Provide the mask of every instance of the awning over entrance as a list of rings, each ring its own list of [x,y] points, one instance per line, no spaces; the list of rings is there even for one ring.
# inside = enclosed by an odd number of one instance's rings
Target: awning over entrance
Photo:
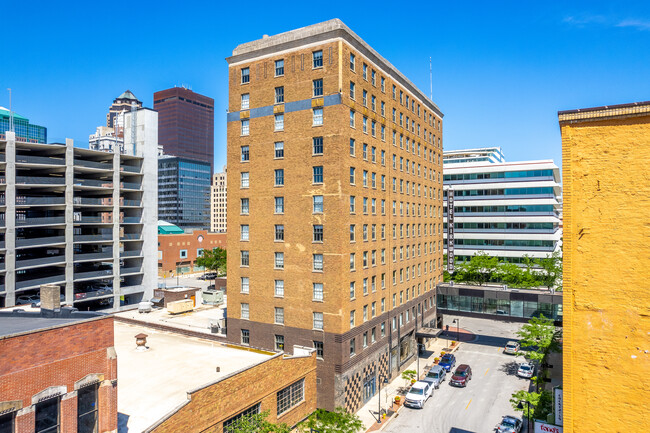
[[[423,327],[418,329],[415,334],[416,338],[436,338],[441,334],[443,330],[441,329],[427,327]]]

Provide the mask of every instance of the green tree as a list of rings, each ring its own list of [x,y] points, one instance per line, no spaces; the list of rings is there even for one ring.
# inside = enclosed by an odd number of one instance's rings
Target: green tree
[[[483,251],[479,251],[472,257],[470,261],[461,265],[456,273],[456,281],[461,282],[474,283],[480,285],[482,285],[494,279],[497,273],[499,262],[497,257],[490,256]]]
[[[226,275],[226,265],[227,253],[225,249],[219,248],[215,248],[212,250],[203,250],[202,255],[196,260],[195,264],[198,266],[204,267],[205,269],[216,272],[221,275]]]
[[[512,394],[510,401],[514,410],[523,412],[523,416],[527,418],[544,419],[552,412],[552,396],[550,392],[544,390],[540,392],[528,392],[523,389]],[[520,402],[522,407],[519,409]]]
[[[412,380],[416,379],[416,374],[418,373],[414,370],[406,370],[402,372],[401,376],[402,378],[410,383]]]
[[[320,433],[355,433],[363,429],[363,423],[359,417],[355,414],[346,412],[342,407],[338,407],[332,412],[320,409],[311,414],[305,422],[300,425],[299,430],[306,433],[314,430]]]
[[[562,274],[562,259],[560,251],[556,251],[551,255],[549,255],[545,258],[537,260],[537,264],[542,270],[542,272],[538,272],[537,276],[541,284],[549,288],[553,287],[561,280]]]
[[[267,418],[269,414],[269,410],[265,412],[243,416],[223,430],[228,433],[291,433],[291,427],[284,423],[278,424],[274,424],[268,421]]]
[[[527,354],[527,358],[541,363],[545,362],[548,355],[552,352],[561,352],[561,347],[559,341],[561,334],[561,330],[555,328],[552,320],[542,315],[539,317],[534,317],[530,319],[528,323],[523,325],[517,333],[520,339],[520,343],[522,347],[527,347],[531,349]]]
[[[523,272],[521,268],[514,263],[506,262],[500,262],[498,266],[497,275],[498,279],[509,286],[516,287],[520,287],[521,282],[523,278]]]

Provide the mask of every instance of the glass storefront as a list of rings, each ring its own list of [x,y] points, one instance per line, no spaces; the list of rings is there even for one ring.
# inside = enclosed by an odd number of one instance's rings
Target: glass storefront
[[[541,315],[554,320],[562,320],[562,305],[533,301],[529,301],[487,298],[470,296],[437,294],[437,308],[448,310],[497,315],[501,315],[522,318],[538,317]]]

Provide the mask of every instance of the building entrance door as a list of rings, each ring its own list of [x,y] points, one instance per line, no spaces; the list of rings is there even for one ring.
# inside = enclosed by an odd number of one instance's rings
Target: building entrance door
[[[367,376],[364,381],[364,383],[363,400],[364,404],[375,394],[376,390],[376,378],[373,374],[373,376]]]

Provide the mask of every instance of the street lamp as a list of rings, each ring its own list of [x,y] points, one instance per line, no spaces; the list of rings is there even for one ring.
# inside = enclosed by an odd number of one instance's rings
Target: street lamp
[[[421,345],[423,348],[424,346],[424,344],[420,343],[416,343],[417,347],[416,350],[417,360],[416,364],[417,370],[417,380],[421,379],[420,378],[419,367],[419,353]]]
[[[457,325],[457,340],[458,344],[460,341],[459,324],[459,318],[457,318],[453,320],[452,323],[456,323]]]
[[[531,406],[530,402],[526,400],[525,402],[527,403],[527,431],[530,432],[530,417],[531,415],[530,410],[530,406]],[[522,403],[524,401],[520,401],[518,404],[517,409],[519,409],[523,411],[524,407]]]
[[[381,386],[382,382],[388,384],[388,379],[387,377],[380,374],[378,376],[379,380],[378,397],[378,423],[381,423]]]

